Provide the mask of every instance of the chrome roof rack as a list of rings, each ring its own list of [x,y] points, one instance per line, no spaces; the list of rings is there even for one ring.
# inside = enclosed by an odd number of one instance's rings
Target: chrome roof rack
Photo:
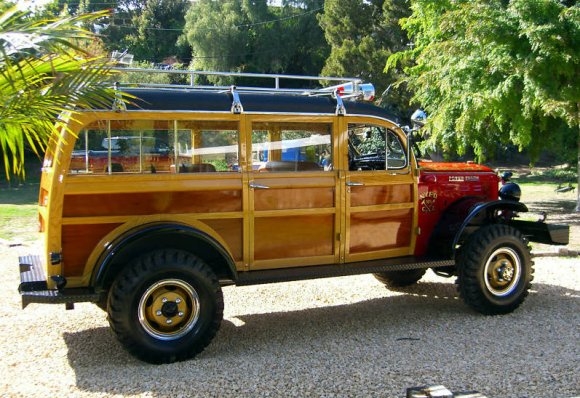
[[[205,71],[193,70],[166,69],[128,68],[117,67],[112,69],[126,74],[130,76],[137,73],[158,74],[183,75],[187,76],[188,84],[168,84],[129,82],[121,82],[117,83],[116,89],[127,88],[138,88],[189,89],[205,91],[228,92],[232,94],[232,113],[243,113],[243,107],[239,97],[239,93],[259,93],[316,96],[329,96],[337,100],[336,114],[341,115],[347,114],[343,99],[373,101],[375,94],[374,86],[370,83],[363,83],[361,79],[357,78],[329,77],[254,73]],[[249,78],[265,83],[249,86],[240,86],[236,85],[224,86],[195,84],[198,76],[210,77],[215,76],[221,76],[233,78]],[[283,83],[289,81],[302,81],[304,86],[322,86],[317,88],[301,88],[283,87]]]

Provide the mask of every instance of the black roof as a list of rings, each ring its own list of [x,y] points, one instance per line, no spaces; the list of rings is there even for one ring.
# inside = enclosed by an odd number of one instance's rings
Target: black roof
[[[134,88],[126,89],[121,90],[137,97],[127,106],[127,110],[163,110],[186,111],[231,112],[233,97],[232,93],[228,91],[221,92],[210,90],[155,88]],[[321,96],[313,96],[294,94],[251,92],[253,93],[239,92],[239,98],[244,112],[275,113],[326,114],[334,115],[336,111],[336,100],[329,95]],[[346,99],[343,100],[347,115],[355,115],[374,116],[398,122],[397,118],[385,110],[370,103],[353,101]]]

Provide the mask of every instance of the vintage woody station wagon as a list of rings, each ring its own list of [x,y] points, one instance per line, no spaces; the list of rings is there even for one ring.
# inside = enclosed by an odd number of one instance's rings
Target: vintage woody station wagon
[[[124,347],[135,356],[155,364],[191,358],[204,349],[217,332],[223,315],[222,285],[242,285],[370,273],[390,287],[416,283],[429,267],[442,276],[457,276],[459,293],[468,305],[484,314],[508,313],[518,307],[527,295],[534,272],[527,241],[566,245],[569,227],[514,219],[518,212],[526,212],[517,184],[506,182],[498,193],[500,179],[492,169],[471,163],[439,163],[416,159],[411,147],[411,130],[402,128],[384,109],[356,100],[373,98],[373,87],[351,78],[322,90],[299,90],[201,87],[123,88],[136,98],[131,104],[82,113],[68,120],[68,128],[56,133],[44,162],[39,198],[40,230],[44,238],[44,252],[20,258],[22,306],[32,303],[65,303],[69,309],[76,302],[94,302],[108,312],[111,327]]]

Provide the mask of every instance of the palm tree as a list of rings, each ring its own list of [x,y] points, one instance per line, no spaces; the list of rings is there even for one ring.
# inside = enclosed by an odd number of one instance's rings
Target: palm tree
[[[9,180],[11,174],[24,177],[24,158],[25,148],[30,148],[38,157],[43,154],[52,135],[59,126],[59,115],[66,111],[73,113],[78,110],[112,105],[115,93],[110,84],[111,71],[105,57],[93,57],[82,47],[92,40],[96,40],[96,36],[81,26],[93,23],[107,15],[107,11],[47,20],[37,20],[31,13],[13,8],[0,15],[0,148],[6,176]]]

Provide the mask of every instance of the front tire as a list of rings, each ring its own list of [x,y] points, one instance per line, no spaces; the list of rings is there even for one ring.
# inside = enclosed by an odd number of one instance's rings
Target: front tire
[[[159,250],[141,256],[120,273],[110,291],[107,310],[110,324],[118,339],[128,352],[142,360],[153,364],[168,363],[190,359],[202,351],[211,341],[219,329],[223,315],[223,295],[215,274],[201,259],[190,253],[178,250]]]
[[[483,227],[472,234],[460,252],[458,264],[458,274],[457,283],[459,294],[470,307],[483,314],[490,315],[505,314],[513,311],[521,305],[527,296],[533,279],[533,263],[531,259],[530,250],[525,238],[520,232],[511,226],[500,224],[496,224]]]

